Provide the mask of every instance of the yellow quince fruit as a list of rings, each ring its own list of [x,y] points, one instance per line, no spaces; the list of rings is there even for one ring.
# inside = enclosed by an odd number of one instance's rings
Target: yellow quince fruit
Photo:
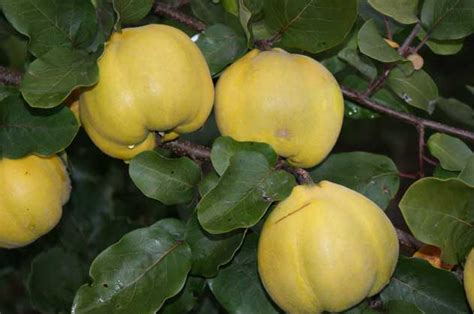
[[[300,167],[311,167],[321,162],[329,153],[335,144],[341,130],[344,112],[343,98],[339,85],[331,73],[322,65],[313,59],[303,55],[289,53],[276,47],[270,51],[253,50],[226,69],[216,85],[216,102],[215,106],[216,120],[220,133],[240,141],[264,142],[270,144],[279,155],[287,158],[292,165]]]
[[[62,215],[62,207],[69,199],[71,187],[67,171],[61,159],[57,156],[47,157],[40,157],[32,155],[19,159],[0,159],[0,248],[15,248],[25,246],[36,240],[56,226]]]
[[[110,156],[126,160],[145,150],[149,150],[155,147],[155,131],[164,133],[163,141],[176,138],[179,134],[191,132],[200,128],[209,116],[213,105],[214,89],[208,66],[200,50],[185,33],[173,27],[153,24],[140,27],[123,29],[121,33],[114,33],[106,44],[103,56],[99,59],[99,81],[95,86],[82,93],[80,97],[80,117],[86,131],[93,141],[102,151]]]
[[[375,295],[388,283],[397,263],[399,247],[395,229],[383,211],[374,203],[361,194],[340,185],[323,180],[316,186],[296,186],[288,198],[276,206],[265,222],[260,235],[258,250],[258,268],[264,287],[275,302],[285,311],[291,313],[305,313],[340,312],[352,307],[367,297]]]
[[[474,311],[474,249],[472,249],[467,258],[466,261],[464,269],[464,286],[467,298],[470,306],[473,311]]]

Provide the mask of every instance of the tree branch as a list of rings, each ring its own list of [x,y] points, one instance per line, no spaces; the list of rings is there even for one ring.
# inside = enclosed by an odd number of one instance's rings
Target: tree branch
[[[154,6],[154,10],[155,14],[156,14],[168,17],[172,19],[180,22],[190,27],[199,32],[201,32],[206,29],[206,24],[194,17],[188,15],[180,11],[175,7],[171,5],[161,2],[157,1]]]
[[[474,142],[474,133],[466,130],[446,125],[442,123],[418,117],[410,114],[397,111],[378,103],[362,93],[355,91],[341,85],[342,92],[345,97],[352,100],[365,107],[386,115],[397,119],[409,124],[416,126],[420,125],[426,128],[449,134]]]
[[[174,140],[160,145],[160,147],[164,148],[171,151],[176,155],[181,156],[188,156],[195,160],[209,160],[211,155],[211,150],[207,147],[202,145],[196,144],[186,140]]]
[[[400,244],[404,246],[412,249],[416,251],[421,248],[424,244],[424,243],[418,240],[410,234],[400,229],[396,228],[397,237],[399,241]]]
[[[11,69],[6,68],[2,66],[0,66],[0,83],[8,85],[19,86],[22,78],[22,73],[18,71]]]

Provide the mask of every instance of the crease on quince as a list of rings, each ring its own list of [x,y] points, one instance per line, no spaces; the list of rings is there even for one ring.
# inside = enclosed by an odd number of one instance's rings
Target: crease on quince
[[[184,32],[170,26],[153,24],[140,27],[123,29],[121,33],[114,33],[106,45],[103,56],[99,59],[99,80],[96,85],[85,90],[80,96],[80,114],[83,126],[94,143],[104,152],[110,156],[126,160],[145,150],[153,149],[156,145],[156,133],[164,134],[159,140],[163,142],[173,140],[181,134],[195,131],[203,125],[211,112],[214,98],[214,89],[208,66],[200,50]]]

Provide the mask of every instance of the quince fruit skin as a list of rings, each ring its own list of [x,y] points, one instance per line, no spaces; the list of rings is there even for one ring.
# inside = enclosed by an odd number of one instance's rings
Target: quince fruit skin
[[[222,135],[230,136],[239,141],[265,142],[271,145],[278,155],[286,157],[293,166],[308,168],[320,163],[329,153],[335,144],[342,126],[344,111],[343,97],[339,85],[331,73],[322,65],[313,59],[303,55],[288,53],[278,47],[269,51],[252,50],[225,70],[216,86],[216,96],[215,111],[217,125]]]
[[[62,160],[58,156],[42,157],[32,155],[19,159],[0,159],[0,248],[16,248],[28,245],[55,227],[62,216],[62,207],[69,199],[71,187],[69,176]]]
[[[473,311],[474,311],[474,249],[472,249],[467,258],[466,261],[464,268],[464,286],[467,298],[470,306]]]
[[[367,297],[377,294],[390,280],[398,259],[399,247],[395,229],[385,214],[376,204],[357,192],[332,182],[322,181],[316,186],[296,186],[288,198],[275,207],[265,222],[260,236],[258,250],[258,269],[265,289],[276,303],[285,311],[291,313],[304,313],[341,312],[357,304]]]
[[[106,44],[103,54],[99,61],[99,81],[95,86],[82,93],[80,97],[80,117],[85,130],[96,145],[105,153],[113,157],[126,160],[130,159],[142,151],[153,149],[156,145],[154,131],[165,132],[163,140],[172,140],[180,134],[194,131],[200,128],[207,119],[212,109],[214,97],[214,88],[208,66],[200,50],[184,32],[169,26],[152,24],[140,27],[123,29],[121,33],[114,33]]]

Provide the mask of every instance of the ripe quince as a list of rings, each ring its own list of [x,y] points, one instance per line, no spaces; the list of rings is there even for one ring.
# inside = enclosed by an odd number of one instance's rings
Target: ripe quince
[[[110,156],[126,160],[145,150],[149,150],[155,147],[155,131],[164,133],[163,140],[172,140],[180,134],[195,131],[203,125],[211,112],[214,96],[214,89],[208,66],[200,50],[185,33],[173,27],[153,24],[140,27],[123,29],[121,33],[114,33],[106,44],[103,56],[99,59],[99,80],[96,85],[82,93],[80,97],[80,117],[86,131],[93,141],[102,151]]]
[[[258,268],[264,287],[275,302],[285,311],[291,313],[304,313],[341,312],[357,304],[367,297],[375,295],[388,283],[397,263],[399,248],[396,232],[389,219],[377,205],[359,193],[337,184],[322,180],[317,186],[296,186],[288,198],[276,206],[265,222],[259,239],[258,256]]]
[[[474,249],[472,249],[467,258],[464,269],[464,286],[467,298],[470,306],[473,311],[474,311]]]
[[[0,159],[0,248],[15,248],[24,246],[29,244],[50,231],[60,220],[62,213],[62,207],[69,199],[71,187],[67,171],[61,159],[57,156],[47,157],[40,157],[31,155],[20,159]]]
[[[253,50],[227,68],[217,83],[215,111],[217,125],[222,135],[230,136],[239,141],[264,142],[270,144],[279,155],[287,158],[292,165],[306,168],[314,166],[322,161],[329,153],[335,144],[341,130],[344,111],[343,97],[339,85],[331,73],[322,65],[315,60],[303,55],[288,53],[278,47],[269,51]]]

